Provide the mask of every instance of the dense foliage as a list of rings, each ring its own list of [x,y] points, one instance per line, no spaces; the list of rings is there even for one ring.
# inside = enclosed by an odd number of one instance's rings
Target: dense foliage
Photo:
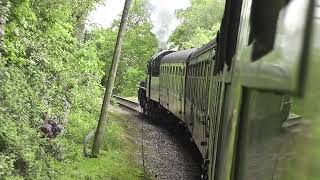
[[[55,0],[51,1],[33,0],[7,0],[0,3],[1,32],[0,83],[0,127],[0,178],[8,177],[41,179],[56,176],[54,162],[60,162],[77,157],[70,153],[79,152],[71,149],[71,145],[77,137],[73,136],[80,134],[81,128],[74,134],[69,126],[80,125],[84,130],[87,123],[80,122],[90,121],[94,122],[99,111],[99,105],[101,94],[100,79],[103,73],[102,68],[103,62],[97,58],[96,53],[88,44],[82,44],[75,38],[76,28],[85,18],[87,13],[95,4],[96,0]],[[65,135],[52,139],[47,139],[40,129],[44,123],[53,121],[65,127]]]
[[[0,160],[0,179],[7,178],[16,178],[43,179],[54,178],[63,172],[62,167],[66,164],[77,161],[81,158],[82,138],[95,126],[100,110],[103,91],[105,68],[110,68],[117,31],[118,19],[110,29],[94,29],[85,36],[83,32],[84,21],[88,14],[99,0],[1,0],[0,5]],[[136,92],[136,83],[145,77],[147,60],[157,51],[157,42],[154,35],[150,32],[152,26],[145,10],[143,0],[135,0],[130,15],[127,32],[115,87],[115,92],[127,96],[134,96]],[[184,23],[179,27],[172,37],[172,41],[185,47],[200,45],[210,40],[217,28],[219,16],[211,16],[212,9],[208,8],[208,0],[192,0],[192,7],[180,13],[180,17],[184,19]],[[43,132],[43,126],[50,126],[55,123],[64,129],[55,139]],[[113,146],[118,137],[114,137],[107,146]],[[110,133],[115,132],[111,130],[108,135],[113,137]],[[204,12],[201,8],[206,8]]]
[[[177,16],[184,21],[176,30],[171,37],[171,41],[183,48],[200,47],[214,38],[216,34],[220,27],[221,22],[224,9],[224,0],[191,0],[192,5],[188,9],[179,11]]]

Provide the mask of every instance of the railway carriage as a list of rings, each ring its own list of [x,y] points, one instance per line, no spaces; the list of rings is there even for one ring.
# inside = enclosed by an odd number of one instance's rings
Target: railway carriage
[[[160,83],[159,85],[160,77],[160,64],[163,57],[175,51],[167,50],[165,50],[158,53],[151,58],[148,64],[148,75],[145,82],[146,82],[145,92],[147,100],[141,100],[141,97],[139,101],[144,101],[146,102],[145,107],[142,107],[147,114],[150,115],[156,115],[158,111],[159,108],[158,103],[159,105],[160,91]],[[154,116],[153,118],[158,118]]]
[[[171,112],[177,117],[183,121],[185,121],[184,111],[185,107],[185,87],[187,67],[187,61],[190,56],[196,49],[188,49],[190,50],[185,50],[172,53],[166,56],[161,60],[160,82],[160,97],[159,101],[160,105]]]
[[[212,92],[211,85],[211,78],[213,74],[214,61],[215,55],[216,40],[215,39],[196,51],[192,54],[188,60],[187,65],[186,84],[185,89],[186,93],[185,100],[185,117],[189,130],[192,134],[193,138],[201,153],[204,158],[206,158],[208,142],[209,132],[209,126],[208,105],[210,92]]]
[[[156,115],[163,111],[170,112],[184,122],[191,134],[203,158],[203,179],[216,180],[229,180],[309,179],[318,179],[320,175],[318,171],[299,171],[304,168],[315,166],[320,167],[319,163],[311,159],[308,153],[299,157],[299,153],[304,152],[304,146],[310,148],[317,148],[319,143],[313,139],[304,135],[309,130],[303,129],[300,116],[291,113],[292,97],[301,97],[308,91],[305,99],[298,101],[297,106],[304,105],[301,101],[313,108],[310,104],[316,97],[320,98],[319,90],[311,79],[320,79],[315,73],[320,71],[314,67],[319,64],[320,31],[319,10],[320,5],[319,0],[272,0],[268,1],[250,0],[227,0],[221,27],[216,39],[201,48],[175,52],[171,51],[160,52],[150,60],[146,86],[146,97],[139,97],[140,101],[147,101],[146,111],[152,115]],[[319,111],[297,111],[302,115],[313,120],[319,118]]]

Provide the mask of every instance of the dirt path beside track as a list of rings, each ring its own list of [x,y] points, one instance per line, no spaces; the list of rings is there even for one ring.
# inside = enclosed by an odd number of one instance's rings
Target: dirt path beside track
[[[141,117],[138,113],[120,107],[115,110],[124,117],[124,125],[128,131],[130,138],[135,141],[139,148],[139,152],[136,158],[140,165],[144,165],[144,169],[151,179],[172,180],[196,180],[200,179],[201,170],[200,166],[201,162],[199,155],[191,143],[188,142],[186,136],[185,129],[181,128],[176,128],[176,124],[161,123],[152,123],[148,120]]]

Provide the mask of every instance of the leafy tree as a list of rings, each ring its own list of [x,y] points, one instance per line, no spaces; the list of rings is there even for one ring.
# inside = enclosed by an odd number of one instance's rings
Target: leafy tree
[[[198,47],[208,42],[214,37],[218,30],[220,26],[220,22],[223,14],[224,2],[223,0],[191,0],[191,7],[185,10],[180,10],[178,13],[178,17],[184,21],[175,31],[171,36],[170,41],[183,48]]]
[[[145,0],[136,0],[134,2],[129,15],[128,24],[128,29],[126,34],[120,63],[115,84],[115,88],[114,92],[126,96],[132,96],[136,95],[136,86],[140,80],[145,78],[146,69],[149,58],[153,56],[157,51],[157,47],[158,47],[156,38],[151,32],[152,27],[151,22],[148,16],[144,7]],[[111,61],[113,50],[114,45],[108,44],[110,42],[114,42],[115,40],[116,34],[113,35],[114,41],[105,41],[104,45],[102,45],[105,53],[99,59],[109,59],[106,63],[108,68]],[[111,33],[115,33],[114,29],[117,29],[118,20],[115,20],[112,27],[106,30],[98,30],[93,33],[99,36],[100,32],[103,34],[107,32]],[[136,72],[132,74],[135,78],[129,76],[128,72]],[[109,48],[110,50],[105,50],[105,48]],[[103,40],[99,42],[103,44]]]
[[[63,162],[79,156],[80,152],[72,150],[75,139],[74,136],[80,132],[72,134],[72,124],[80,123],[85,118],[95,119],[99,109],[99,98],[101,94],[100,78],[102,74],[101,68],[102,62],[98,59],[95,51],[86,44],[81,44],[75,37],[76,25],[83,20],[96,1],[92,0],[77,1],[71,0],[64,1],[60,0],[43,1],[37,0],[8,0],[0,2],[0,29],[1,33],[0,62],[0,141],[1,145],[0,152],[0,179],[7,178],[15,178],[44,179],[49,177],[54,178],[57,174],[56,162]],[[54,121],[66,127],[65,134],[49,141],[41,131],[41,126],[47,121]],[[81,124],[87,128],[91,122]],[[68,136],[71,132],[72,138]]]

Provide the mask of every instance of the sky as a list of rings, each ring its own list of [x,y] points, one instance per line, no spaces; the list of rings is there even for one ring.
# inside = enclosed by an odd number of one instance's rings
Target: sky
[[[102,4],[98,5],[95,10],[91,12],[89,16],[87,21],[88,23],[86,24],[95,24],[99,27],[107,28],[110,27],[114,19],[120,16],[123,9],[124,4],[125,0],[105,0]],[[146,0],[150,2],[147,4],[151,4],[155,7],[156,7],[160,9],[165,9],[171,12],[177,9],[183,9],[188,7],[191,5],[189,0]]]
[[[106,28],[110,27],[114,19],[120,16],[121,12],[122,12],[125,0],[106,0],[102,3],[97,5],[96,9],[92,11],[87,19],[87,24],[93,24],[98,25],[96,26]],[[88,25],[87,26],[88,29]]]

